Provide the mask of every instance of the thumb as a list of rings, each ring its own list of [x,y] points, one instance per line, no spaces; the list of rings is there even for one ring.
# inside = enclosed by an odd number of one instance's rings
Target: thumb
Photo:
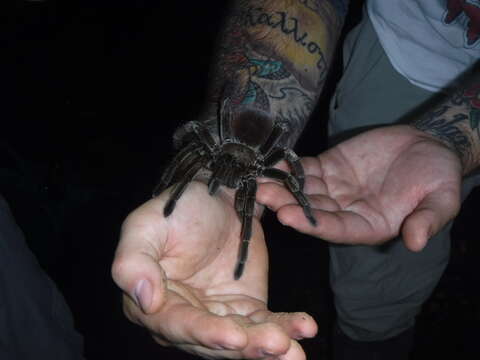
[[[443,227],[457,215],[460,209],[460,192],[453,190],[437,190],[427,195],[418,205],[410,215],[406,217],[402,227],[402,234],[405,245],[409,250],[417,252],[422,250],[426,245],[429,239],[442,229]]]
[[[131,215],[123,224],[119,244],[116,251],[112,267],[112,276],[117,285],[140,307],[145,314],[154,313],[159,310],[165,300],[166,284],[166,278],[165,273],[159,263],[161,256],[161,247],[154,244],[160,244],[161,234],[154,227],[155,222],[149,223],[144,217],[139,225],[138,216]]]

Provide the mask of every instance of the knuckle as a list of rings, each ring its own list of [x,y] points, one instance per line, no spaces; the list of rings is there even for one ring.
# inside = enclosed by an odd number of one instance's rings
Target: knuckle
[[[120,259],[115,259],[112,265],[111,270],[111,275],[114,281],[118,284],[121,279],[121,275],[123,271],[122,263]]]
[[[274,200],[273,191],[272,187],[275,186],[272,184],[263,184],[258,188],[257,195],[257,199],[261,201],[269,204]]]
[[[115,258],[111,268],[111,275],[116,284],[120,286],[124,277],[126,270],[125,270],[128,266],[128,259],[124,256],[120,256]]]

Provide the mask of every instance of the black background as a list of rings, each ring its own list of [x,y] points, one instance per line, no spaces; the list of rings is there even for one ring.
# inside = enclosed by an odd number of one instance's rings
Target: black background
[[[193,118],[200,112],[215,42],[225,11],[225,1],[198,2],[134,1],[15,1],[2,12],[0,87],[1,91],[0,170],[0,191],[8,200],[29,244],[46,270],[62,290],[74,314],[77,327],[85,339],[85,354],[88,359],[191,359],[190,355],[156,345],[145,330],[128,322],[121,312],[120,293],[110,278],[110,269],[121,223],[128,213],[147,199],[162,169],[172,154],[171,134],[178,125]],[[475,193],[467,202],[454,228],[452,261],[438,288],[420,316],[415,358],[439,354],[464,359],[480,354],[476,343],[480,330],[480,314],[477,269],[479,254],[475,222],[478,209]],[[307,311],[315,317],[320,326],[319,335],[314,339],[302,342],[310,359],[317,359],[328,352],[328,331],[334,316],[328,284],[326,244],[284,228],[269,213],[264,220],[271,256],[270,307],[277,311]],[[325,148],[325,105],[341,64],[337,59],[328,90],[296,149],[300,155],[314,155]],[[356,2],[349,15],[347,29],[359,19],[361,2]]]

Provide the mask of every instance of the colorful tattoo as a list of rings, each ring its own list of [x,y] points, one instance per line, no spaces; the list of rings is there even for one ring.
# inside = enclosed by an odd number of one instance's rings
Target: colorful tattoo
[[[284,140],[286,145],[292,146],[298,138],[312,112],[323,85],[329,63],[334,51],[343,20],[333,3],[340,7],[345,5],[345,1],[307,0],[239,0],[233,9],[220,40],[217,60],[213,67],[213,76],[208,99],[209,104],[205,116],[207,122],[214,126],[217,107],[226,96],[230,99],[233,107],[250,106],[265,111],[273,117],[290,123],[290,137]]]

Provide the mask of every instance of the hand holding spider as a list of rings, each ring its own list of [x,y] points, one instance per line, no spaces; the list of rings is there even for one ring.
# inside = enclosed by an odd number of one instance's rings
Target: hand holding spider
[[[208,191],[213,197],[221,186],[235,190],[234,207],[242,224],[241,228],[238,259],[234,272],[234,278],[238,280],[242,276],[248,257],[249,242],[252,236],[252,225],[257,189],[257,177],[269,178],[282,182],[301,207],[306,218],[312,226],[316,226],[316,220],[312,214],[310,205],[303,192],[304,180],[304,172],[298,157],[291,149],[279,145],[283,137],[290,133],[288,123],[274,118],[271,114],[251,106],[239,105],[233,108],[228,97],[220,106],[216,132],[211,133],[204,122],[194,121],[189,122],[179,129],[177,139],[183,146],[163,173],[162,178],[154,192],[154,197],[168,187],[174,185],[164,209],[164,216],[168,217],[172,213],[186,188],[202,172],[208,171]],[[273,167],[283,159],[290,169],[286,171]]]
[[[378,245],[401,234],[406,247],[413,251],[419,251],[425,247],[429,238],[455,217],[459,210],[462,168],[457,154],[432,137],[407,125],[398,125],[379,128],[361,134],[341,143],[316,157],[303,158],[301,162],[305,170],[305,191],[318,225],[314,228],[309,225],[293,197],[281,185],[271,182],[260,185],[256,200],[277,212],[277,216],[281,222],[299,231],[334,243],[351,244]]]
[[[314,320],[305,313],[272,313],[267,308],[267,286],[268,256],[262,228],[256,215],[252,220],[253,229],[249,262],[242,277],[235,281],[231,271],[236,263],[241,225],[233,205],[233,196],[221,188],[215,197],[209,195],[205,184],[194,181],[185,191],[172,216],[164,217],[163,211],[172,190],[168,189],[136,210],[126,219],[112,269],[114,279],[124,292],[124,310],[130,320],[148,329],[159,344],[175,346],[186,351],[210,358],[238,358],[253,359],[278,356],[285,360],[301,360],[306,357],[296,339],[314,336],[317,328]]]

